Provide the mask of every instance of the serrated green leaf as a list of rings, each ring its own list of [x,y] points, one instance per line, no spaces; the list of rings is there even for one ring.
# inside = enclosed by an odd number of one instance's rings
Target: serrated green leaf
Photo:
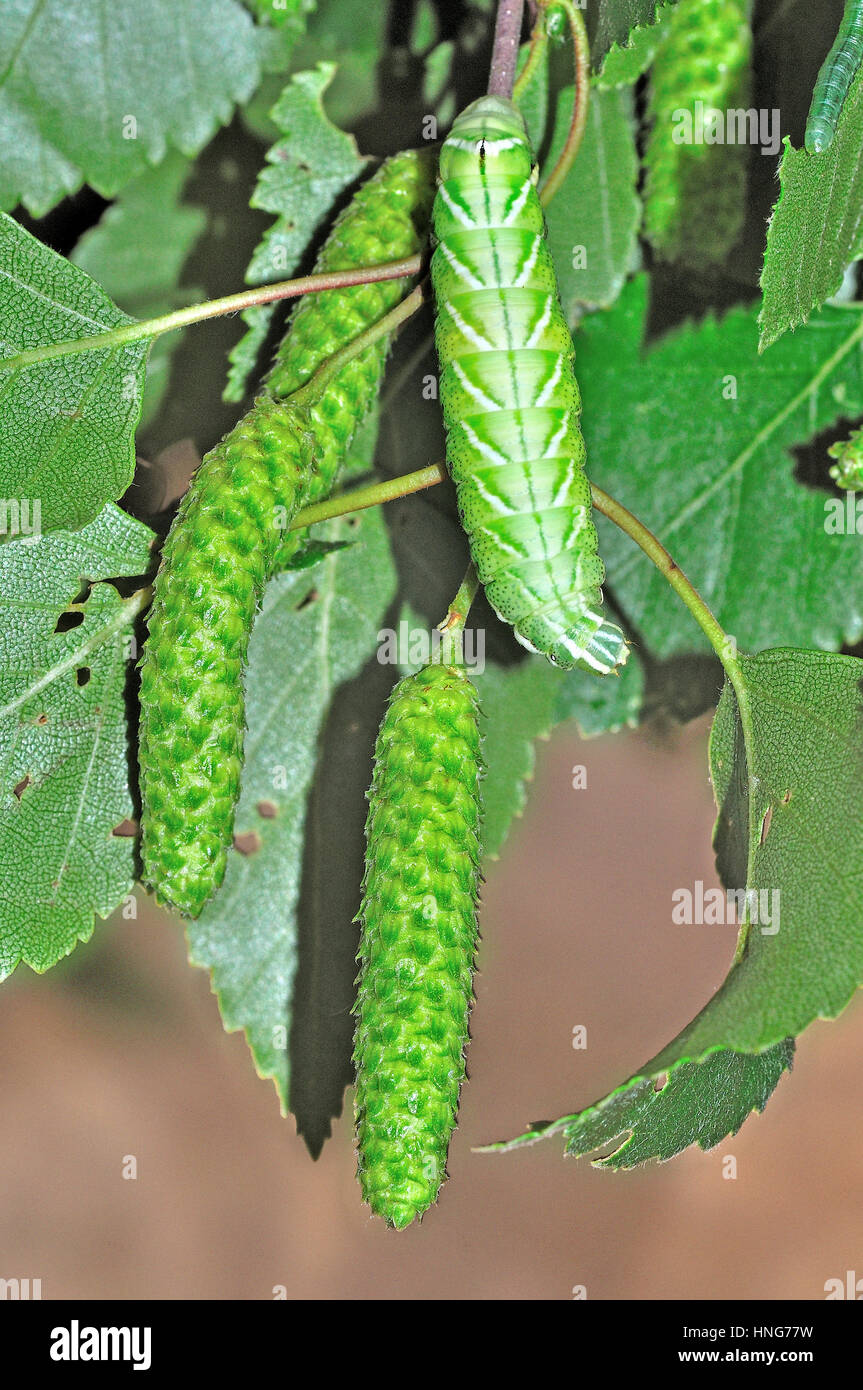
[[[322,61],[334,65],[337,71],[328,100],[330,115],[336,126],[349,129],[375,108],[379,97],[380,62],[387,49],[388,26],[391,18],[389,0],[364,0],[361,13],[354,5],[326,3],[309,19],[306,37],[297,45],[293,57],[296,66],[310,68]],[[397,147],[411,142],[402,138]]]
[[[0,496],[40,503],[42,530],[75,529],[95,519],[106,502],[122,496],[131,481],[135,467],[134,434],[138,422],[149,339],[140,339],[120,346],[60,355],[16,368],[3,365],[17,353],[51,344],[64,344],[133,322],[90,277],[35,239],[6,214],[0,214],[0,390],[4,406],[0,436]]]
[[[752,1108],[761,1109],[791,1059],[791,1040],[817,1018],[836,1018],[863,982],[863,760],[859,735],[863,718],[863,660],[839,655],[783,648],[740,657],[736,685],[725,685],[711,734],[710,763],[718,814],[714,839],[721,881],[738,899],[733,905],[723,892],[703,904],[703,920],[742,922],[734,962],[725,982],[691,1024],[623,1086],[593,1106],[495,1147],[504,1149],[561,1131],[567,1135],[569,1152],[584,1153],[609,1144],[626,1131],[633,1137],[609,1158],[610,1166],[632,1166],[653,1157],[667,1158],[694,1141],[707,1148],[738,1128]],[[655,1092],[653,1082],[667,1073],[667,1084]]]
[[[259,78],[255,28],[248,13],[234,0],[112,0],[78,0],[73,6],[62,0],[8,0],[0,30],[0,207],[10,209],[20,201],[37,217],[86,181],[108,198],[148,166],[162,161],[169,143],[189,157],[199,151],[220,125],[229,121],[235,104],[249,98]]]
[[[277,220],[266,232],[254,254],[245,277],[249,284],[271,283],[291,276],[317,231],[338,198],[361,174],[367,162],[359,156],[355,140],[333,126],[323,110],[323,99],[336,71],[332,64],[321,63],[314,71],[295,74],[272,110],[271,119],[284,135],[266,154],[267,163],[260,175],[250,206],[275,215]],[[249,329],[230,352],[231,365],[223,398],[230,401],[242,400],[275,311],[275,306],[262,306],[245,311],[242,316]]]
[[[630,31],[625,41],[613,43],[606,55],[600,71],[594,79],[595,84],[602,88],[611,88],[633,85],[649,67],[667,32],[670,17],[678,0],[668,0],[655,6],[652,19],[647,23],[639,25]]]
[[[828,534],[830,494],[796,482],[791,451],[843,416],[863,415],[863,315],[858,307],[826,310],[812,324],[759,359],[754,313],[744,309],[673,332],[647,351],[642,348],[646,311],[646,281],[634,280],[610,312],[585,320],[577,336],[577,371],[584,401],[583,420],[591,478],[633,511],[666,546],[742,649],[785,644],[835,649],[863,634],[863,554],[855,534]],[[600,546],[607,568],[609,586],[631,629],[656,657],[706,649],[706,643],[661,576],[629,540],[599,516]]]
[[[725,886],[759,893],[759,918],[741,931],[735,966],[708,1006],[672,1046],[695,1057],[718,1045],[756,1052],[800,1032],[816,1018],[835,1018],[863,979],[863,786],[860,732],[863,719],[863,661],[841,655],[785,649],[741,657],[742,699],[726,684],[711,734],[711,772],[719,813],[715,836],[718,868]]]
[[[613,48],[623,48],[636,41],[636,31],[654,26],[662,16],[662,11],[670,7],[662,0],[607,0],[599,9],[597,22],[591,41],[591,55],[594,69],[603,69],[606,57]]]
[[[649,1067],[647,1077],[637,1076],[586,1109],[548,1124],[540,1124],[515,1139],[485,1146],[481,1152],[503,1152],[559,1134],[565,1138],[567,1155],[580,1156],[613,1146],[612,1150],[592,1165],[615,1170],[631,1168],[652,1160],[666,1161],[695,1142],[705,1151],[737,1132],[752,1111],[762,1112],[785,1070],[791,1069],[794,1051],[793,1040],[754,1056],[726,1051],[712,1053],[701,1062],[680,1065],[659,1086]]]
[[[760,349],[766,349],[787,331],[806,322],[814,311],[839,291],[846,267],[863,254],[863,167],[859,158],[863,134],[863,68],[854,81],[840,116],[832,146],[819,155],[793,149],[786,138],[779,174],[781,192],[769,225],[762,278],[763,305],[759,321],[761,330]]]
[[[134,813],[130,792],[125,693],[128,679],[133,622],[142,605],[134,599],[123,602],[113,585],[94,581],[143,573],[149,567],[153,535],[147,528],[110,505],[83,531],[11,540],[0,549],[0,586],[4,611],[0,681],[0,876],[0,978],[4,978],[22,961],[42,973],[92,935],[94,913],[105,918],[131,890],[134,876],[133,839],[111,832]],[[58,620],[75,600],[79,625],[57,632]],[[87,598],[78,599],[83,585],[91,585]]]
[[[180,199],[192,165],[179,154],[170,153],[160,165],[131,181],[97,224],[81,238],[69,259],[92,278],[135,319],[149,319],[205,297],[203,290],[179,284],[183,266],[207,223],[204,210],[184,204]],[[157,339],[148,360],[141,421],[142,427],[153,417],[167,389],[171,358],[182,340],[183,333],[169,333]]]
[[[395,588],[395,574],[380,513],[358,515],[355,528],[336,522],[324,535],[356,541],[312,569],[280,575],[269,587],[251,638],[246,705],[248,729],[241,796],[236,819],[237,844],[253,833],[261,846],[253,852],[231,854],[223,888],[197,921],[186,924],[191,961],[210,970],[226,1029],[244,1029],[258,1074],[274,1081],[283,1109],[291,1108],[312,1152],[319,1151],[351,1075],[352,1004],[357,936],[352,920],[358,906],[363,854],[364,793],[371,779],[371,754],[377,722],[394,674],[374,662],[375,637]],[[359,672],[370,661],[371,695]]]
[[[863,789],[860,730],[863,719],[863,660],[839,655],[784,649],[740,657],[739,687],[725,686],[711,735],[710,762],[718,813],[715,836],[719,874],[727,890],[746,895],[744,913],[720,892],[709,908],[720,921],[742,921],[734,963],[724,983],[693,1022],[630,1080],[598,1104],[512,1141],[517,1144],[564,1130],[572,1152],[586,1153],[631,1130],[633,1141],[615,1153],[611,1166],[630,1166],[652,1157],[667,1158],[694,1141],[706,1147],[738,1128],[752,1108],[761,1109],[790,1059],[790,1040],[817,1018],[834,1018],[863,982]],[[653,1082],[668,1073],[668,1084],[653,1098]]]
[[[502,667],[489,663],[481,673],[471,673],[479,692],[481,713],[482,753],[486,768],[482,786],[483,819],[482,839],[484,857],[498,858],[514,818],[521,816],[527,799],[527,784],[532,780],[535,764],[534,739],[548,736],[554,724],[554,705],[563,675],[543,660],[530,659],[512,667]]]
[[[583,142],[571,172],[547,209],[549,243],[555,260],[563,308],[571,325],[584,305],[608,306],[617,298],[636,258],[641,205],[636,192],[640,167],[635,144],[631,96],[628,92],[592,90]],[[551,170],[566,137],[572,111],[573,89],[569,87],[558,93],[554,132],[545,168]]]

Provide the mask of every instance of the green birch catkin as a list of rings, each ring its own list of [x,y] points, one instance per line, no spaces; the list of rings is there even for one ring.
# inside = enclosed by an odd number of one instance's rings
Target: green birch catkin
[[[362,185],[334,226],[315,265],[316,272],[382,264],[416,254],[426,246],[434,185],[435,163],[430,151],[412,149],[389,158],[374,177]],[[379,320],[402,300],[410,286],[402,279],[326,291],[304,297],[297,306],[264,385],[272,395],[282,398],[301,388],[327,359]],[[379,394],[389,343],[383,338],[346,363],[306,412],[314,443],[315,472],[308,480],[301,505],[307,505],[327,497],[355,432]],[[284,538],[279,557],[281,563],[301,544],[301,532]]]
[[[299,409],[280,399],[302,386],[325,360],[388,312],[405,294],[405,281],[390,281],[309,295],[299,303],[265,384],[268,392],[205,458],[182,503],[163,549],[141,666],[140,767],[143,879],[161,901],[195,918],[223,880],[240,784],[245,723],[243,680],[252,625],[267,581],[297,548],[302,536],[283,530],[298,509],[329,494],[354,433],[378,393],[386,355],[386,342],[378,342],[344,365],[313,404]],[[358,192],[336,222],[318,261],[319,270],[385,263],[414,254],[423,245],[432,190],[432,170],[424,153],[408,152],[392,157]]]
[[[446,1158],[463,1080],[477,930],[476,916],[480,876],[480,740],[476,690],[461,667],[433,664],[402,680],[393,691],[378,736],[366,829],[367,853],[360,919],[362,926],[356,1036],[358,1173],[365,1202],[392,1226],[402,1230],[431,1206],[445,1177]]]
[[[645,232],[656,253],[664,259],[699,265],[723,260],[738,238],[745,218],[748,147],[745,142],[748,125],[729,142],[726,127],[729,113],[748,109],[751,81],[752,32],[750,22],[751,0],[680,0],[669,16],[666,34],[651,68],[648,115],[650,127],[646,148]],[[709,122],[721,121],[719,140]],[[692,129],[687,130],[680,117],[683,112]]]

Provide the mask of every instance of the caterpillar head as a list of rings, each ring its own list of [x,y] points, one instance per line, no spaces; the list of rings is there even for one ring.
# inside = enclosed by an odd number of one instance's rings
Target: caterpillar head
[[[507,175],[527,178],[531,176],[533,159],[523,117],[512,102],[500,96],[485,96],[472,103],[458,116],[442,148],[440,162],[440,179],[445,180],[482,172],[504,160]]]

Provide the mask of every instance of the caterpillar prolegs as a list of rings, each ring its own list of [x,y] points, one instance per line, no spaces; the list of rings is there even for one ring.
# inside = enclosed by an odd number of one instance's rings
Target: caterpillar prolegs
[[[433,664],[402,680],[393,690],[378,736],[366,829],[367,851],[360,919],[362,926],[356,1036],[358,1173],[364,1197],[374,1212],[401,1230],[433,1204],[444,1177],[448,1145],[455,1124],[468,1034],[479,883],[481,762],[477,694],[462,667]]]
[[[276,399],[302,386],[322,362],[393,308],[406,290],[403,280],[332,290],[305,298],[297,308],[266,384],[270,391],[205,459],[192,482],[164,546],[141,666],[140,768],[143,878],[160,900],[195,918],[223,880],[239,792],[245,724],[243,681],[251,627],[267,580],[301,542],[299,533],[285,535],[275,524],[329,493],[354,432],[378,394],[387,346],[379,342],[349,361],[328,384],[318,400],[302,411]],[[337,221],[317,263],[319,269],[381,263],[412,255],[423,244],[431,198],[431,173],[427,156],[409,151],[391,158],[358,192]]]
[[[447,459],[475,566],[493,609],[512,626],[519,643],[564,668],[581,667],[605,674],[624,661],[628,650],[622,634],[601,612],[601,586],[604,577],[584,467],[585,447],[579,426],[580,396],[573,368],[574,349],[560,303],[525,123],[511,100],[490,95],[473,103],[457,118],[441,150],[438,187],[432,217],[436,244],[430,268],[437,309],[436,342],[441,369],[440,392],[447,437]]]

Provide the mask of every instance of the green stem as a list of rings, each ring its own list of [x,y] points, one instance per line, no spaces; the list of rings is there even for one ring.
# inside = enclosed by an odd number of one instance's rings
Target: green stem
[[[442,647],[445,661],[449,664],[460,664],[463,660],[462,637],[469,612],[479,589],[479,580],[473,563],[471,563],[454,598],[450,604],[446,618],[437,626],[442,635]]]
[[[412,473],[349,491],[315,504],[305,507],[296,514],[288,529],[292,531],[299,530],[314,524],[349,514],[400,498],[440,483],[448,476],[443,464],[435,464]]]
[[[317,400],[330,382],[342,369],[349,362],[380,340],[393,332],[422,306],[424,298],[422,287],[418,286],[377,322],[360,334],[344,347],[331,355],[303,386],[286,398],[291,405],[303,407],[311,404]]]
[[[742,671],[727,635],[701,596],[658,539],[629,510],[595,485],[590,485],[593,506],[633,540],[657,568],[687,608],[710,642],[738,696],[745,702],[742,692]],[[297,513],[289,529],[294,530],[400,498],[437,484],[448,476],[444,464],[435,464],[414,472],[348,492],[306,508]],[[461,629],[476,591],[477,582],[471,566],[450,608],[449,613],[440,630]],[[461,615],[460,621],[452,615]]]
[[[153,338],[188,325],[263,304],[309,293],[415,276],[421,268],[421,256],[415,256],[376,266],[317,274],[246,290],[240,293],[204,302],[145,321],[137,321],[95,334],[65,342],[47,344],[21,352],[0,361],[0,371],[16,370],[36,362],[107,348],[115,348],[138,340]]]
[[[736,690],[742,678],[742,673],[727,635],[701,596],[657,538],[625,507],[596,486],[591,484],[591,494],[593,506],[615,524],[637,544],[657,568],[687,608],[708,639]]]
[[[439,626],[439,630],[454,633],[464,629],[469,612],[479,589],[479,581],[473,562],[468,568],[456,594],[450,605],[446,619]]]
[[[565,9],[572,36],[574,53],[575,87],[572,119],[566,141],[557,162],[539,190],[540,201],[546,206],[559,190],[566,178],[579,150],[583,138],[588,109],[590,85],[590,57],[587,33],[581,13],[572,0],[543,0],[543,4],[552,3]]]

